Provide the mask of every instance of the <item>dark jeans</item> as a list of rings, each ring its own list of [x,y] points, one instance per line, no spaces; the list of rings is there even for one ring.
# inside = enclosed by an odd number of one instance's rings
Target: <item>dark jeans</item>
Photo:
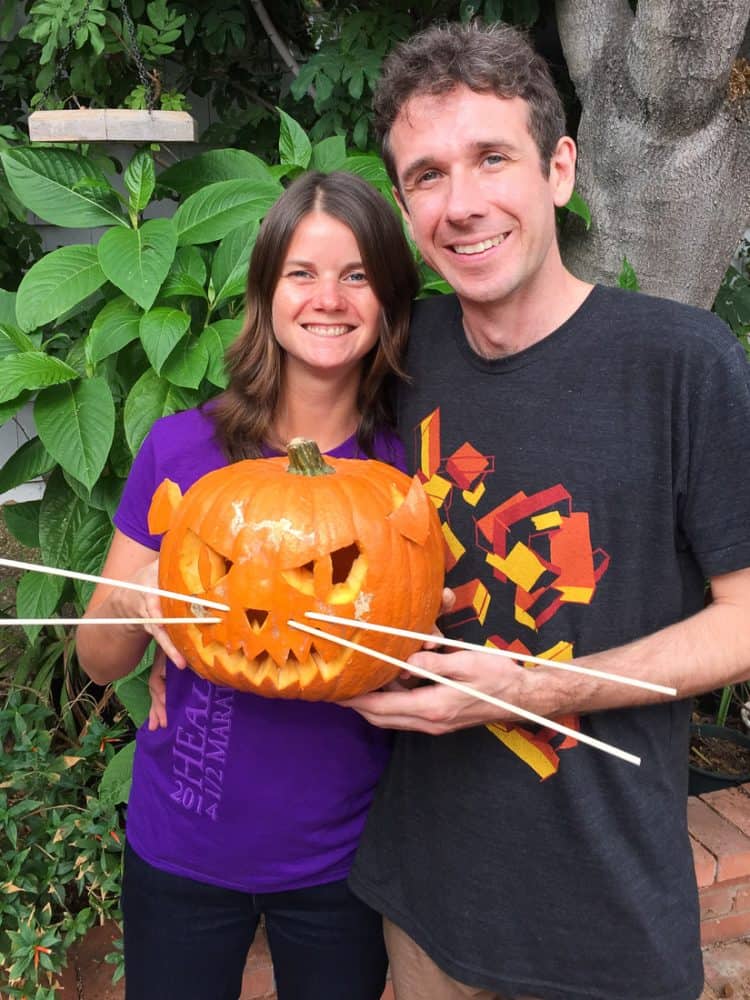
[[[387,964],[380,915],[358,900],[343,881],[308,888],[272,893],[252,894],[219,887],[162,872],[144,861],[127,845],[122,893],[124,923],[126,988],[128,1000],[238,1000],[245,961],[260,918],[264,914],[279,1000],[379,1000],[384,988]]]

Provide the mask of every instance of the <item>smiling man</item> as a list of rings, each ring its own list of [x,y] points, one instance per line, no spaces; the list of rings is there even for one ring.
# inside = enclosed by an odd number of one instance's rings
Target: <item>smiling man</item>
[[[386,63],[374,106],[383,152],[405,219],[424,258],[450,282],[456,293],[416,303],[407,365],[414,381],[399,396],[399,424],[411,458],[444,520],[449,583],[458,598],[443,627],[453,637],[586,666],[678,688],[678,700],[597,678],[470,653],[418,653],[414,662],[640,756],[640,768],[450,689],[432,684],[374,693],[349,702],[372,723],[402,730],[374,805],[351,880],[354,891],[383,913],[398,1000],[534,997],[543,1000],[696,1000],[702,985],[697,894],[686,822],[687,746],[692,695],[750,676],[750,377],[741,345],[714,315],[670,302],[586,283],[564,268],[556,239],[555,214],[573,192],[576,150],[566,133],[562,106],[546,66],[515,29],[447,26],[421,33],[397,48]],[[704,580],[710,579],[712,600],[704,604]]]

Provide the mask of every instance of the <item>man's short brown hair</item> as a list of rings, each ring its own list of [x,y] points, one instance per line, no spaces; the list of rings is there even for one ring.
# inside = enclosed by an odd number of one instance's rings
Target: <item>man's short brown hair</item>
[[[472,24],[449,23],[441,26],[433,26],[400,43],[386,58],[373,100],[375,130],[381,143],[383,158],[391,179],[398,187],[398,179],[389,141],[390,130],[406,102],[414,96],[447,94],[461,84],[478,93],[493,93],[500,98],[522,98],[529,106],[529,131],[539,150],[543,173],[548,176],[550,161],[558,141],[565,133],[565,115],[562,103],[545,60],[538,54],[520,30],[504,24],[482,27]]]

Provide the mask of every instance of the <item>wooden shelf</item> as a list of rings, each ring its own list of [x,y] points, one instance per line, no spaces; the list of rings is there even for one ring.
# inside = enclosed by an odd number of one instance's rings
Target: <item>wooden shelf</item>
[[[28,123],[30,140],[40,142],[95,142],[118,141],[141,142],[195,142],[197,138],[197,125],[191,115],[182,111],[159,111],[116,109],[77,109],[71,110],[36,111],[29,116]]]

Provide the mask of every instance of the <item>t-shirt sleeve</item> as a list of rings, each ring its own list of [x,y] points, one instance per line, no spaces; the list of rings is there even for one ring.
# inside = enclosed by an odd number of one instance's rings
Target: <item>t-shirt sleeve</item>
[[[115,526],[128,537],[151,549],[158,551],[162,535],[153,535],[148,530],[147,516],[153,494],[163,477],[158,474],[153,430],[147,435],[133,463],[122,494],[120,502],[113,518]]]
[[[750,366],[739,343],[730,341],[701,375],[701,383],[695,406],[690,408],[689,433],[691,440],[687,488],[681,504],[683,529],[705,576],[714,576],[750,566],[750,412]]]

